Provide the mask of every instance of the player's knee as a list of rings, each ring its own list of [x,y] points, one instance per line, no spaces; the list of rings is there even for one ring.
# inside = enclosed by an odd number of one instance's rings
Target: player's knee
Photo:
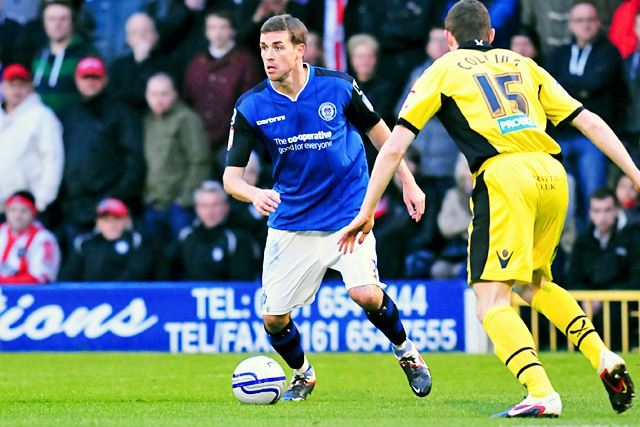
[[[265,328],[268,332],[272,334],[279,332],[286,327],[290,320],[289,313],[284,315],[263,315],[263,319]]]
[[[382,303],[383,294],[381,289],[377,286],[373,285],[366,285],[349,289],[348,293],[354,302],[355,302],[364,309],[370,311],[379,309]]]

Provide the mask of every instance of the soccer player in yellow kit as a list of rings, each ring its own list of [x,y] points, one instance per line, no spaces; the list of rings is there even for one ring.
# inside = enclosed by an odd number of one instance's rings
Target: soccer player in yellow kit
[[[451,8],[445,21],[445,32],[451,51],[435,62],[416,83],[407,98],[391,136],[379,153],[360,213],[342,232],[339,242],[340,251],[352,251],[357,241],[360,245],[372,228],[375,207],[408,146],[423,126],[434,114],[438,116],[468,161],[475,180],[472,196],[473,221],[469,228],[468,279],[477,297],[477,314],[494,345],[496,354],[528,390],[528,396],[520,403],[493,417],[557,417],[561,414],[562,404],[538,358],[532,337],[525,324],[510,305],[511,288],[516,285],[534,309],[543,314],[564,333],[586,356],[603,381],[614,410],[619,413],[631,408],[634,389],[624,360],[607,348],[574,298],[553,282],[550,268],[561,234],[568,203],[567,183],[559,146],[545,131],[546,119],[559,128],[571,124],[580,130],[633,180],[636,188],[640,188],[640,173],[617,137],[601,118],[585,109],[562,88],[550,75],[531,60],[509,50],[493,48],[490,44],[495,34],[485,7],[478,0],[461,0]]]

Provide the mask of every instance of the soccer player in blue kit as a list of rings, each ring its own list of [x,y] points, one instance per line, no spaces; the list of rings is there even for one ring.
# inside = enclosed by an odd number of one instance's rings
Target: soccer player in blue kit
[[[303,63],[307,30],[301,21],[289,15],[278,15],[267,20],[261,28],[260,47],[267,79],[239,98],[231,123],[224,183],[226,191],[237,199],[252,203],[261,214],[269,217],[263,269],[263,319],[268,337],[273,347],[294,371],[294,376],[282,400],[302,401],[315,387],[316,376],[302,349],[300,334],[290,315],[291,310],[312,303],[327,269],[340,271],[350,297],[365,310],[367,317],[392,343],[393,350],[416,396],[425,397],[431,390],[431,374],[414,344],[408,339],[395,304],[384,291],[385,285],[379,281],[374,238],[346,256],[336,249],[337,233],[357,215],[368,185],[368,172],[364,146],[358,131],[366,132],[378,150],[391,133],[352,78],[344,73],[316,67]],[[247,183],[242,176],[254,143],[263,143],[273,159],[274,189],[261,189]],[[403,197],[411,218],[418,221],[424,212],[425,197],[403,161],[398,170],[403,183]]]

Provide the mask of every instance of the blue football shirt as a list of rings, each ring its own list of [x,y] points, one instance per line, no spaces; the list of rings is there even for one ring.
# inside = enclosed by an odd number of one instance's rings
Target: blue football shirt
[[[364,145],[359,131],[366,132],[379,122],[380,118],[352,78],[346,74],[304,64],[309,70],[307,82],[295,100],[274,90],[268,79],[259,84],[239,98],[232,118],[227,157],[228,166],[246,167],[254,143],[262,143],[270,153],[273,163],[274,190],[280,194],[281,203],[268,220],[268,226],[276,229],[298,231],[335,231],[347,225],[357,214],[365,195],[368,182],[368,171]]]

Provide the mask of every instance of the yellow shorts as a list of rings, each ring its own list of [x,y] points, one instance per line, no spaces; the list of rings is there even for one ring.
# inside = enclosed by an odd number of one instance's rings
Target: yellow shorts
[[[510,153],[496,156],[486,161],[475,176],[472,203],[473,220],[469,228],[468,281],[472,283],[483,281],[513,281],[517,284],[531,283],[533,271],[540,271],[545,278],[552,280],[551,265],[557,249],[565,220],[568,202],[568,191],[565,171],[561,163],[549,155],[542,153]]]

